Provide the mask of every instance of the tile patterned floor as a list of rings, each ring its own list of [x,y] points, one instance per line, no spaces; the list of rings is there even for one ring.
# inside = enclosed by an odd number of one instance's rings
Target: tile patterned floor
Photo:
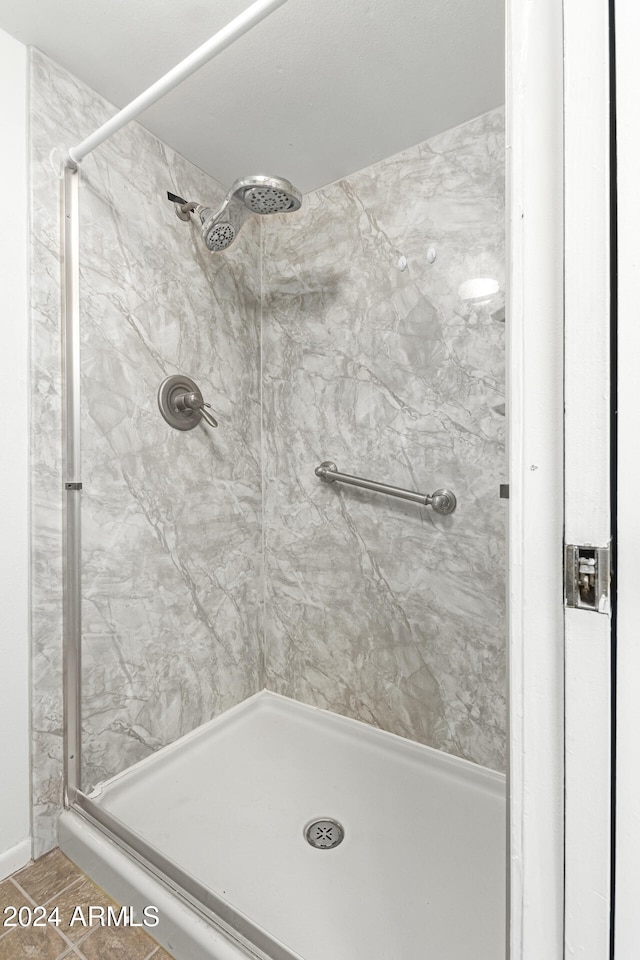
[[[57,849],[30,864],[0,883],[0,960],[115,960],[172,960],[171,956],[165,951],[141,928],[92,925],[83,926],[81,921],[70,924],[75,908],[82,909],[74,915],[88,919],[88,907],[114,907],[117,913],[119,907]],[[5,912],[6,907],[27,908],[22,915],[26,923],[36,906],[46,907],[47,915],[57,906],[60,925],[28,926],[9,928],[4,925],[14,914]]]

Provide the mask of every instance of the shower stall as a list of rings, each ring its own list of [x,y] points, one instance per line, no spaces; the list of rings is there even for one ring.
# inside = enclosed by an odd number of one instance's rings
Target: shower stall
[[[41,488],[35,507],[35,527],[44,531],[37,566],[35,784],[37,833],[42,852],[50,846],[59,814],[56,791],[64,764],[65,809],[58,824],[61,848],[121,903],[159,906],[160,925],[149,931],[179,960],[421,958],[426,948],[447,960],[494,960],[504,954],[506,703],[504,387],[504,109],[499,106],[303,197],[287,180],[262,175],[236,181],[228,191],[140,126],[113,126],[110,105],[40,53],[32,53],[33,166],[35,354],[42,413],[34,441]],[[48,653],[56,585],[55,534],[63,534],[65,651],[63,673]],[[87,138],[69,153],[64,170],[63,281],[57,273],[59,225],[50,145]],[[63,393],[56,369],[59,291],[64,293],[65,331]],[[54,703],[65,686],[64,755],[55,755]],[[60,474],[64,479],[64,526],[49,506]],[[60,461],[53,424],[65,411],[65,454]]]

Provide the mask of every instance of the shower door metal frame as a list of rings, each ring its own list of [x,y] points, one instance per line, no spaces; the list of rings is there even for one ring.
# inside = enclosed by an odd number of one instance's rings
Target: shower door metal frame
[[[63,464],[64,486],[63,527],[63,694],[64,806],[85,819],[185,901],[245,955],[260,960],[301,960],[298,956],[186,872],[105,810],[81,790],[81,637],[81,436],[80,317],[79,172],[75,165],[68,163],[64,169],[62,181],[62,234],[63,262],[62,281],[63,339]]]
[[[90,152],[284,3],[287,0],[256,0],[253,4],[81,143],[71,149],[64,163],[62,179],[62,285],[63,341],[63,469],[64,483],[63,530],[63,805],[82,817],[125,851],[206,919],[245,955],[263,960],[300,960],[290,950],[205,887],[102,808],[81,790],[81,727],[82,723],[81,644],[81,426],[80,323],[79,162]]]
[[[79,221],[79,178],[78,165],[87,155],[284,4],[288,0],[254,0],[254,2],[91,134],[69,150],[64,162],[62,180],[62,249],[63,377],[63,467],[65,495],[63,506],[63,786],[65,806],[73,805],[81,794],[81,511],[80,400]]]
[[[62,290],[63,328],[64,490],[63,615],[64,802],[67,807],[75,803],[81,783],[81,530],[80,429],[80,326],[79,303],[79,173],[68,164],[64,169],[62,182],[63,256]]]

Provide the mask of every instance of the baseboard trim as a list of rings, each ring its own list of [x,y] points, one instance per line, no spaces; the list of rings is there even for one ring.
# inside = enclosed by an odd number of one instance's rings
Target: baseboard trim
[[[29,862],[31,858],[31,850],[32,848],[31,839],[30,837],[0,854],[0,880],[4,880],[13,873],[18,870]]]

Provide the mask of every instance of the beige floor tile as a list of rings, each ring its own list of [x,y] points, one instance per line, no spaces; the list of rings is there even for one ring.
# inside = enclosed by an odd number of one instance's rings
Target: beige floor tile
[[[40,928],[26,927],[13,930],[5,937],[0,940],[0,960],[56,960],[70,950],[69,946],[53,927]]]
[[[26,892],[38,905],[49,901],[75,880],[79,879],[82,875],[76,866],[62,854],[60,850],[56,849],[28,866],[15,875],[15,879]]]
[[[17,909],[25,905],[31,906],[25,897],[9,879],[0,883],[0,939],[8,934],[12,929],[4,925],[12,919],[12,914],[5,913],[5,908],[14,907]]]
[[[157,945],[146,933],[138,928],[119,928],[106,926],[94,930],[86,939],[82,940],[77,949],[86,960],[145,960]]]
[[[4,908],[5,905],[13,904],[16,893],[16,889],[13,885],[10,880],[7,880],[0,882],[0,907]]]
[[[81,907],[83,917],[88,921],[88,906],[120,909],[111,899],[57,849],[0,883],[0,960],[105,960],[174,960],[145,931],[138,928],[97,926],[99,919],[95,918],[92,926],[86,926],[78,920],[69,926],[76,907]],[[46,906],[48,915],[57,906],[60,926],[53,926],[3,929],[2,924],[4,906],[34,907],[14,883],[13,878],[36,904]]]
[[[76,882],[61,894],[55,897],[47,903],[47,910],[58,907],[61,924],[57,929],[62,932],[74,943],[91,933],[91,926],[84,925],[83,920],[88,924],[89,918],[87,908],[91,906],[104,907],[112,906],[117,909],[115,903],[99,888],[88,878],[83,876],[80,880]],[[76,907],[82,907],[81,915],[77,912],[74,920],[74,912]],[[73,925],[70,925],[73,918]]]

